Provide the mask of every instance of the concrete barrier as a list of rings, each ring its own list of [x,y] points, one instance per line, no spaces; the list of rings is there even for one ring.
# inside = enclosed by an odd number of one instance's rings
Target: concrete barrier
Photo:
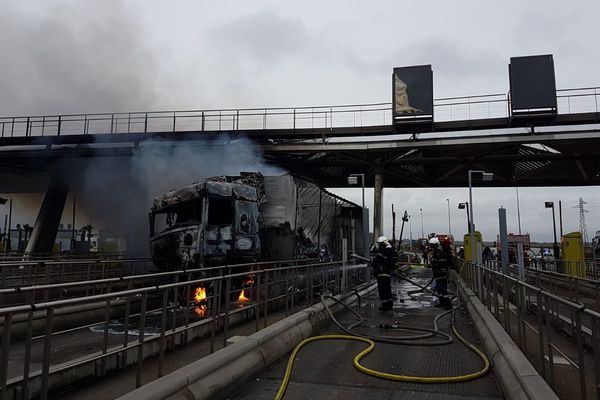
[[[455,271],[451,271],[453,280],[457,283],[458,294],[466,308],[473,322],[483,346],[485,352],[490,359],[494,373],[507,399],[516,400],[558,400],[558,397],[538,373],[501,325],[485,307]]]
[[[318,303],[247,337],[237,338],[234,343],[214,353],[150,383],[119,398],[119,400],[157,400],[167,399],[174,400],[193,399],[224,398],[254,374],[262,370],[288,353],[299,343],[324,326],[329,319],[323,304]],[[339,300],[352,304],[358,300],[352,292],[336,296]],[[375,289],[376,284],[371,282],[359,291],[360,297]],[[334,313],[340,310],[344,307],[329,299],[328,305]]]

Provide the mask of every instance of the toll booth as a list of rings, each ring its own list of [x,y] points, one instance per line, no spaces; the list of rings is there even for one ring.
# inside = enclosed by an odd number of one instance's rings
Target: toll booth
[[[586,275],[585,265],[584,250],[582,234],[579,232],[572,232],[562,236],[561,241],[561,245],[563,270],[562,272],[570,276],[585,277]]]
[[[475,249],[476,261],[479,265],[481,262],[482,234],[479,231],[475,231],[473,235],[475,242]],[[464,234],[464,257],[465,261],[472,261],[471,234]]]

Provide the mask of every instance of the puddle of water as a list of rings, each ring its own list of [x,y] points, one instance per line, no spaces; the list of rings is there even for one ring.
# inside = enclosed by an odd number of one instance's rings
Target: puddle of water
[[[125,324],[117,321],[112,321],[108,323],[108,333],[114,335],[124,335],[126,328]],[[160,333],[160,327],[148,326],[144,331],[144,336],[156,335]],[[95,333],[104,334],[104,331],[106,324],[103,323],[89,327],[90,331]],[[128,335],[139,336],[139,330],[131,325],[129,325],[127,331]]]

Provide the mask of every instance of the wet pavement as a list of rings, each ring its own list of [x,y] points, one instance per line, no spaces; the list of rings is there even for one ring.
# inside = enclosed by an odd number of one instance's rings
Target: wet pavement
[[[476,380],[466,382],[426,384],[385,380],[361,373],[353,367],[353,359],[366,345],[362,343],[341,340],[315,342],[304,347],[297,356],[285,397],[290,400],[299,399],[384,399],[388,400],[403,399],[425,400],[436,399],[500,399],[504,398],[492,372]],[[377,343],[375,350],[360,362],[365,366],[375,370],[396,374],[418,376],[446,376],[463,375],[483,369],[483,361],[456,339],[452,344],[441,346],[413,346]],[[427,293],[419,293],[411,297],[406,293],[419,288],[405,281],[393,283],[393,291],[396,297],[392,312],[379,312],[376,290],[363,300],[359,312],[365,320],[359,332],[377,335],[393,335],[389,330],[384,333],[379,327],[382,323],[433,328],[433,319],[444,311],[433,306],[433,297]],[[234,392],[229,398],[238,400],[273,399],[280,385],[287,362],[287,355],[265,371],[258,374],[245,385]],[[479,342],[468,316],[461,310],[455,313],[457,331],[466,339],[479,347]],[[413,268],[408,275],[422,286],[431,279],[431,270],[422,268]],[[331,322],[316,335],[344,333],[335,325]],[[451,328],[450,316],[440,319],[440,330],[450,334]],[[346,326],[357,320],[348,312],[337,317]]]

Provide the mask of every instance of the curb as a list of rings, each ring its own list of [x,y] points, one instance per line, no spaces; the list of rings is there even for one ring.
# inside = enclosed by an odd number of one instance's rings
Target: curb
[[[328,316],[324,307],[320,302],[310,307],[275,323],[249,336],[236,338],[234,343],[216,352],[118,398],[118,400],[160,400],[168,398],[171,400],[221,398],[225,397],[251,376],[281,358],[303,340],[309,337],[327,322]],[[334,296],[341,301],[351,300],[347,303],[352,304],[356,299],[353,292]],[[362,296],[376,288],[376,284],[372,281],[360,290],[359,295]],[[333,312],[337,312],[344,307],[328,299],[328,305]]]
[[[473,292],[466,285],[456,272],[452,270],[452,278],[457,284],[457,291],[473,322],[485,352],[490,358],[495,375],[507,399],[516,400],[558,400],[558,397],[538,373],[501,325],[488,311]]]

